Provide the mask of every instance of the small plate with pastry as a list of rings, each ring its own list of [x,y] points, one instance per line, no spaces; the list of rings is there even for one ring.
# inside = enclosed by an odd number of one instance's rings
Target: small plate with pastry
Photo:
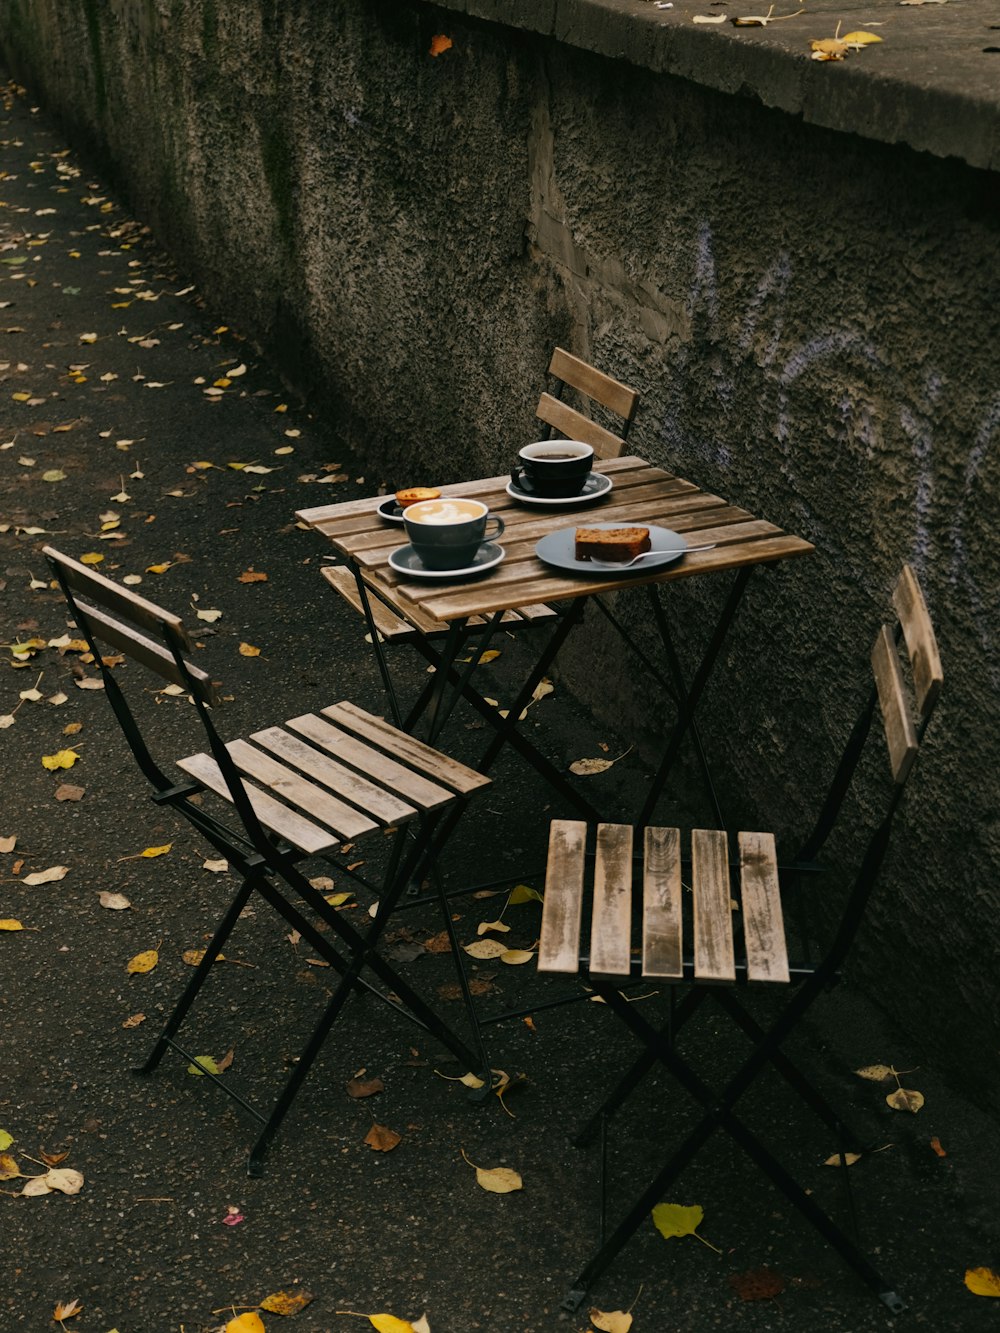
[[[577,573],[586,573],[600,577],[619,577],[626,573],[642,573],[676,561],[689,549],[684,537],[674,531],[657,526],[606,522],[561,529],[549,533],[536,544],[535,553],[547,565]],[[646,553],[644,560],[631,564],[636,556]]]
[[[403,510],[409,505],[421,501],[441,498],[441,493],[438,489],[429,487],[411,487],[397,491],[394,495],[386,498],[377,508],[378,515],[386,521],[399,524],[403,524]]]

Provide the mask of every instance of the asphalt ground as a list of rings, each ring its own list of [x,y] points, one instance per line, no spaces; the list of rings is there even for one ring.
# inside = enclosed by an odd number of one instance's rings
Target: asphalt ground
[[[49,541],[77,557],[95,552],[109,577],[141,576],[139,591],[183,613],[197,631],[199,662],[226,687],[220,729],[233,736],[346,696],[377,712],[385,705],[361,623],[320,579],[321,539],[294,522],[297,508],[374,493],[385,481],[339,443],[337,421],[315,417],[220,310],[207,308],[193,285],[23,94],[6,87],[0,134],[0,592],[5,647],[0,665],[0,919],[24,926],[0,931],[0,1129],[11,1137],[0,1182],[0,1329],[52,1330],[56,1305],[81,1305],[62,1325],[88,1333],[216,1329],[279,1291],[312,1297],[297,1315],[259,1314],[264,1326],[315,1333],[373,1326],[358,1316],[386,1312],[441,1333],[589,1330],[587,1311],[560,1313],[560,1299],[595,1243],[598,1155],[569,1141],[631,1049],[610,1011],[590,1002],[543,1009],[553,992],[526,967],[473,964],[484,1010],[538,1003],[530,1025],[517,1018],[490,1030],[491,1058],[516,1086],[474,1106],[435,1046],[371,999],[351,1003],[292,1109],[260,1180],[245,1174],[253,1128],[245,1115],[172,1056],[148,1079],[134,1076],[189,972],[182,954],[202,945],[235,888],[233,877],[203,868],[212,851],[154,805],[80,653],[50,645],[72,631],[39,551]],[[666,1239],[645,1223],[591,1295],[598,1311],[631,1310],[635,1333],[780,1330],[995,1329],[998,1305],[965,1289],[966,1269],[1000,1265],[997,1124],[925,1062],[917,1038],[892,1031],[874,1004],[846,983],[819,1004],[790,1049],[874,1148],[849,1170],[863,1241],[909,1305],[894,1320],[726,1140],[713,1139],[666,1201],[705,1209],[700,1236]],[[254,904],[214,972],[184,1035],[198,1053],[233,1059],[222,1077],[262,1098],[290,1068],[330,984],[263,902]],[[512,758],[458,830],[449,860],[451,886],[504,877],[536,888],[552,795]],[[795,1175],[846,1225],[849,1216],[839,1173],[822,1164],[838,1145],[767,1077],[746,1100],[747,1121],[767,1134]],[[674,1086],[652,1077],[622,1113],[610,1160],[620,1206],[693,1113]],[[630,743],[581,712],[558,677],[555,692],[535,706],[531,734],[560,761],[622,753]],[[460,1025],[450,957],[432,950],[442,922],[418,910],[394,923],[390,945],[402,968]],[[167,756],[191,752],[193,709],[144,681],[142,720]],[[586,782],[608,809],[627,810],[647,775],[634,753]],[[892,1064],[925,1101],[915,1114],[888,1108],[887,1090],[852,1071]],[[84,1177],[79,1192],[23,1196],[26,1180],[53,1162]],[[522,651],[511,639],[485,671],[484,692],[508,699]],[[456,899],[457,930],[470,942],[506,899]],[[506,909],[510,944],[529,949],[537,937],[540,908],[532,902]],[[717,1074],[740,1048],[711,1018],[690,1029],[688,1051],[711,1036]],[[471,759],[484,741],[480,725],[459,713],[448,728],[448,748]],[[472,1164],[518,1171],[524,1188],[501,1196],[480,1188]],[[360,845],[325,873],[344,890],[347,864],[376,865],[384,848]],[[404,690],[416,690],[426,677],[404,648],[394,658]],[[401,1135],[389,1153],[365,1143],[374,1123]],[[127,961],[150,948],[159,952],[153,971],[129,975]],[[361,1071],[385,1090],[360,1100],[347,1091]],[[69,769],[47,769],[42,758],[73,749]],[[665,1000],[655,992],[639,1000],[653,1017]],[[129,908],[103,907],[101,893],[123,895]],[[920,985],[920,977],[885,977],[885,986]],[[56,866],[66,873],[38,884],[28,878]],[[363,893],[343,909],[363,920]]]

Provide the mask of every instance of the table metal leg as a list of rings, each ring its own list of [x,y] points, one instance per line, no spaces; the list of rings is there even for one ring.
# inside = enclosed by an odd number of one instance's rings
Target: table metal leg
[[[746,566],[737,572],[718,622],[689,688],[679,703],[678,714],[666,751],[654,778],[637,823],[641,827],[648,825],[686,734],[691,725],[695,711],[709,679],[728,632],[731,623],[742,598],[752,570],[752,566]]]

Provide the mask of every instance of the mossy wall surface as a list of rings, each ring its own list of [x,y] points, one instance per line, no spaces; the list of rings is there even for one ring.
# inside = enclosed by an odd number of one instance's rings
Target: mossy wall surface
[[[727,755],[727,808],[740,827],[799,827],[866,687],[869,648],[899,565],[914,562],[938,624],[948,683],[861,953],[870,985],[896,1014],[994,1095],[1000,1080],[972,1057],[1000,1040],[995,928],[1000,900],[997,751],[1000,594],[995,536],[1000,478],[1000,390],[996,373],[1000,284],[1000,193],[997,178],[955,162],[803,125],[788,115],[538,36],[403,0],[250,0],[234,6],[191,0],[8,0],[0,14],[0,51],[82,148],[99,155],[121,189],[230,322],[259,341],[383,475],[417,481],[500,471],[533,431],[533,413],[551,346],[562,343],[643,392],[633,449],[815,542],[816,555],[755,576],[701,718],[706,742]],[[628,666],[609,667],[598,626],[572,658],[576,687],[626,733],[650,743],[661,705]],[[685,662],[723,594],[722,583],[682,588],[675,599]],[[620,613],[638,624],[641,604],[621,597]],[[430,38],[442,31],[454,45],[434,58]]]

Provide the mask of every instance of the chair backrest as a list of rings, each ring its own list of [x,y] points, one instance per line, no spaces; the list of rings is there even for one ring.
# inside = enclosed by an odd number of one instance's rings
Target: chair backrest
[[[218,703],[217,687],[207,674],[190,661],[191,642],[180,618],[51,547],[44,547],[44,553],[63,591],[71,610],[99,665],[101,658],[98,641],[109,644],[162,678],[189,691],[205,705]]]
[[[555,381],[555,393],[542,392],[535,415],[549,426],[549,435],[554,429],[564,437],[591,444],[599,458],[612,458],[621,454],[639,403],[640,394],[559,347],[554,350],[547,372]],[[621,418],[621,424],[612,420],[618,433],[563,401],[562,395],[566,387],[575,390],[588,408],[595,403],[606,409],[613,417]]]
[[[895,626],[882,625],[871,654],[874,683],[851,732],[817,820],[795,859],[808,863],[815,859],[830,835],[869,738],[876,708],[880,710],[894,784],[894,793],[887,818],[889,824],[914,765],[924,733],[940,693],[943,675],[936,639],[926,604],[914,571],[907,565],[902,569],[891,598],[898,617]],[[908,659],[913,703],[903,673],[900,657],[901,643]]]
[[[920,743],[939,696],[943,680],[943,672],[934,630],[920,586],[912,568],[908,565],[903,568],[895,587],[892,600],[898,619],[896,630],[884,624],[872,649],[872,664],[894,781],[900,786],[904,785],[916,759]],[[899,649],[900,639],[905,647],[910,666],[914,707],[911,703],[901,668]]]

